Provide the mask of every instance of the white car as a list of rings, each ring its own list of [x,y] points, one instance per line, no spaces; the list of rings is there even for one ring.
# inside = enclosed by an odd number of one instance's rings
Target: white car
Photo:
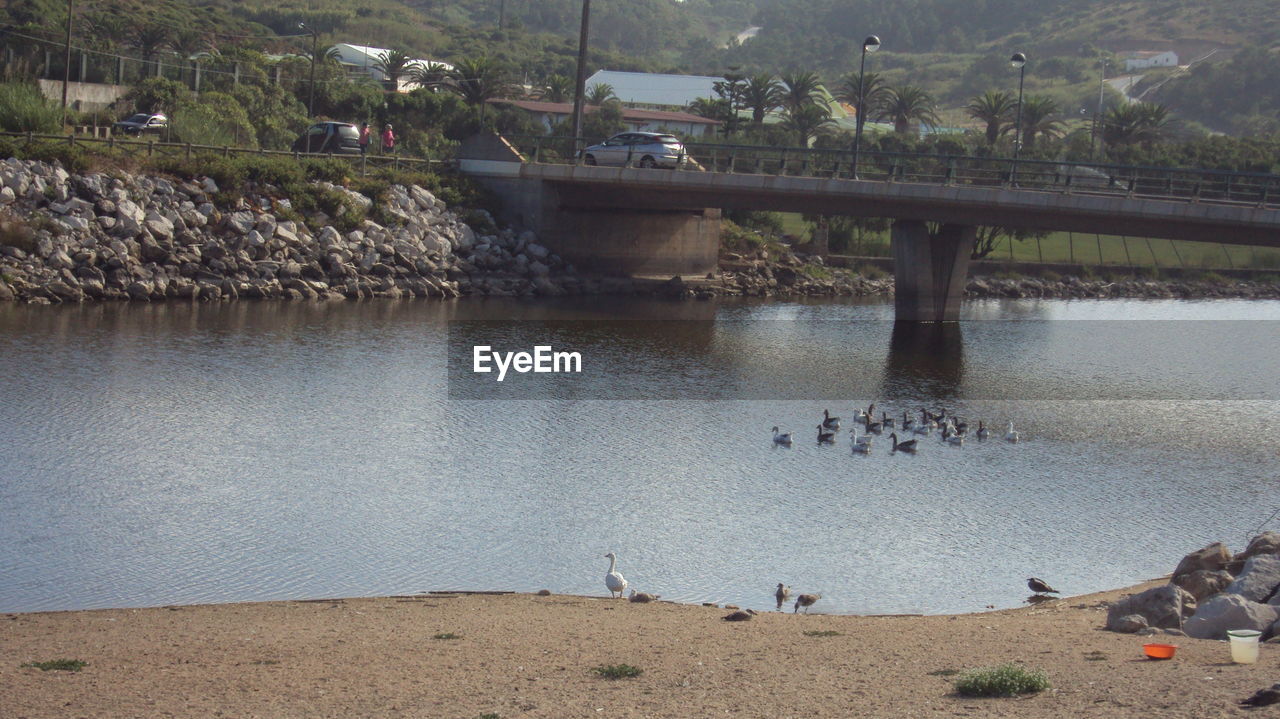
[[[157,113],[138,113],[125,120],[114,123],[114,129],[127,135],[139,135],[145,132],[160,133],[168,127],[168,121],[165,115]]]
[[[586,147],[582,153],[582,160],[585,165],[655,167],[676,168],[686,163],[688,159],[684,146],[676,136],[666,133],[644,132],[624,132],[611,137],[603,143]]]

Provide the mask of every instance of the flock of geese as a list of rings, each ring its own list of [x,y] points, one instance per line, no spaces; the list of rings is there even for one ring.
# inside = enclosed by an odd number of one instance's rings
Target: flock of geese
[[[969,435],[970,424],[962,418],[947,413],[946,408],[934,414],[925,408],[920,408],[920,419],[916,420],[905,409],[900,418],[881,411],[880,419],[876,418],[876,406],[873,402],[865,411],[856,409],[850,433],[853,453],[870,454],[873,443],[873,435],[883,435],[886,429],[890,430],[889,439],[891,452],[915,453],[920,449],[919,437],[928,437],[937,429],[942,443],[958,447],[963,446]],[[841,418],[830,415],[829,410],[823,409],[824,416],[817,428],[817,444],[834,444],[842,422]],[[790,446],[793,442],[793,432],[780,432],[779,426],[773,426],[773,442],[777,445]],[[973,434],[979,442],[992,438],[992,432],[980,419]],[[1011,421],[1007,423],[1003,439],[1012,443],[1018,442],[1020,438]],[[899,440],[897,429],[919,436],[915,438]],[[864,427],[863,433],[859,434],[858,423]]]
[[[617,569],[617,558],[615,552],[609,552],[603,556],[610,560],[609,568],[605,576],[605,584],[612,598],[621,598],[628,588],[628,582]],[[1049,593],[1058,594],[1059,592],[1042,579],[1032,577],[1027,580],[1027,587],[1035,593],[1035,597],[1047,598]],[[809,608],[822,598],[822,594],[810,593],[803,593],[796,596],[793,613],[797,613],[802,609],[809,614]],[[774,593],[777,610],[781,611],[782,607],[792,596],[792,589],[783,583],[779,582]],[[661,595],[632,591],[629,596],[630,602],[645,603],[659,599]],[[724,618],[735,622],[748,619],[755,612],[748,610],[744,612],[737,612]]]

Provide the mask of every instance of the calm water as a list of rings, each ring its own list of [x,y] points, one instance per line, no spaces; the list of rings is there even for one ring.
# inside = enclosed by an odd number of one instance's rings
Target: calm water
[[[895,334],[883,303],[668,303],[634,300],[524,304],[480,300],[459,302],[31,307],[0,305],[0,612],[386,594],[449,589],[537,590],[604,595],[605,552],[614,550],[632,587],[681,601],[723,601],[769,609],[776,582],[825,596],[815,609],[834,613],[957,612],[1018,605],[1026,598],[1025,577],[1041,576],[1070,595],[1115,587],[1169,572],[1184,553],[1218,539],[1237,547],[1278,509],[1280,302],[1020,301],[970,303],[960,333],[921,337]],[[890,455],[886,436],[866,457],[812,441],[823,408],[845,417],[874,399],[890,412],[942,405],[972,420],[1015,421],[1024,442],[988,441],[951,449],[928,437],[917,456]],[[555,344],[581,347],[589,371],[577,378],[519,377],[509,385],[471,384],[459,349],[484,333],[471,320],[514,319],[523,324],[492,325],[496,345],[554,336]],[[797,432],[793,448],[774,447],[768,429],[775,424]]]

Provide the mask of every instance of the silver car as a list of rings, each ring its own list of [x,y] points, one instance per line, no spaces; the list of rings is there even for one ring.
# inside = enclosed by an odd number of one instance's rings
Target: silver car
[[[582,162],[587,165],[618,166],[627,166],[676,168],[688,161],[684,146],[678,138],[671,134],[650,132],[624,132],[611,137],[603,143],[587,147],[582,152]]]

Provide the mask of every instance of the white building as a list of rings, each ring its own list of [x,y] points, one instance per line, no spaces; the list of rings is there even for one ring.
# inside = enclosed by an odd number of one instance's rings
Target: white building
[[[388,76],[378,68],[379,60],[390,49],[339,43],[330,48],[336,51],[337,58],[351,76],[367,76],[380,83],[387,82]],[[453,70],[453,66],[443,62],[420,58],[410,61],[409,67],[422,66],[432,63],[442,66],[447,71]],[[406,77],[401,77],[398,83],[397,92],[406,92],[417,89],[418,85]]]
[[[654,131],[677,132],[690,137],[704,137],[710,135],[721,122],[683,112],[647,110],[623,107],[622,120],[630,131]],[[493,99],[490,103],[514,106],[527,112],[549,132],[557,124],[572,119],[573,104],[523,100]],[[598,111],[598,106],[584,106],[584,113],[589,114]]]
[[[1176,53],[1172,51],[1134,51],[1120,54],[1120,58],[1124,60],[1125,70],[1129,71],[1154,67],[1178,67],[1178,58]]]
[[[587,79],[585,84],[588,91],[596,84],[606,84],[612,87],[615,96],[626,105],[657,109],[685,107],[698,98],[715,98],[714,83],[724,81],[722,77],[643,73],[599,70]]]

